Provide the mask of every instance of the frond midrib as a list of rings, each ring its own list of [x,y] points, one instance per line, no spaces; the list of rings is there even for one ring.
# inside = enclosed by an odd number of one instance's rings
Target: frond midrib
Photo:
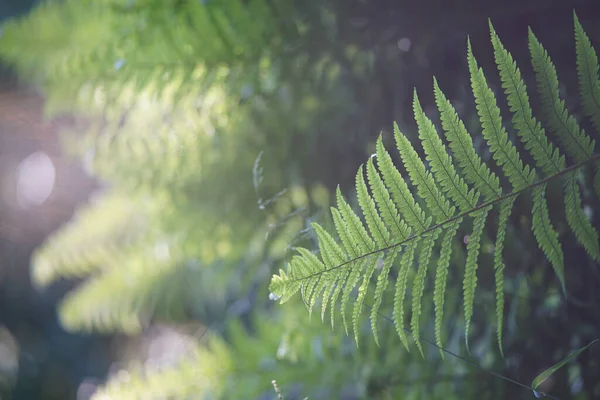
[[[525,192],[536,188],[583,167],[589,164],[594,163],[600,160],[600,154],[595,154],[586,160],[577,164],[567,167],[538,181],[512,192],[483,203],[471,209],[461,213],[429,227],[416,235],[412,235],[404,240],[397,242],[385,247],[366,252],[331,268],[327,268],[315,273],[298,278],[291,279],[290,282],[296,282],[310,279],[331,271],[339,269],[359,260],[383,251],[385,252],[406,244],[416,239],[421,238],[437,229],[442,228],[458,220],[469,216],[478,211],[490,206],[493,206],[511,198],[516,197]]]

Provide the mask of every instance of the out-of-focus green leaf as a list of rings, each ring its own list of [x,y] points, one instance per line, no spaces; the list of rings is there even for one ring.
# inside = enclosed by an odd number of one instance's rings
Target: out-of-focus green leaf
[[[542,383],[559,369],[567,363],[576,357],[585,350],[590,347],[595,343],[600,340],[600,337],[591,342],[587,345],[578,349],[556,364],[549,368],[544,371],[535,378],[532,382],[531,386],[533,390],[536,397],[540,398],[545,396],[545,394],[536,390]]]

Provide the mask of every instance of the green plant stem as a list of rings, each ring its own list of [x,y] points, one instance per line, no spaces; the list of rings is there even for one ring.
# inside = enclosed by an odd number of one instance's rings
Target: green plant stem
[[[361,259],[378,253],[383,251],[387,251],[403,245],[413,240],[445,226],[461,218],[467,217],[471,214],[487,207],[492,206],[503,201],[519,195],[524,192],[548,183],[548,182],[560,177],[594,162],[600,160],[600,154],[595,154],[588,159],[580,163],[571,166],[516,191],[497,197],[497,198],[481,204],[473,208],[430,227],[421,232],[417,235],[413,235],[404,240],[379,249],[367,252],[363,254],[338,265],[291,281],[294,282],[306,280],[330,271],[335,270]]]

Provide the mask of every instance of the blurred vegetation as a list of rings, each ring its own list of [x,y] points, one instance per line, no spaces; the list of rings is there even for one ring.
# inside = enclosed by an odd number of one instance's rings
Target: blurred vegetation
[[[83,380],[61,394],[39,391],[37,398],[235,398],[276,399],[272,379],[287,399],[438,398],[524,398],[533,394],[450,355],[442,361],[436,348],[425,348],[425,358],[404,349],[391,321],[380,324],[378,347],[367,322],[359,327],[359,348],[336,320],[334,331],[314,314],[310,320],[299,298],[279,308],[269,298],[269,280],[300,247],[316,248],[317,239],[309,224],[314,221],[333,229],[327,214],[337,186],[350,195],[358,166],[372,154],[380,131],[388,143],[393,120],[411,140],[418,138],[412,115],[412,87],[418,87],[425,112],[438,118],[429,88],[434,74],[472,133],[481,132],[471,93],[465,54],[467,33],[483,68],[495,68],[489,43],[488,16],[515,59],[528,62],[527,28],[530,24],[549,51],[560,73],[562,96],[578,120],[584,114],[579,104],[572,17],[575,8],[596,49],[600,40],[600,12],[594,0],[478,2],[403,1],[233,0],[67,0],[43,2],[24,16],[8,20],[1,26],[0,57],[23,81],[43,93],[47,119],[75,116],[78,122],[61,130],[61,147],[100,182],[96,190],[65,225],[49,236],[31,257],[31,278],[39,290],[51,290],[69,279],[71,288],[57,306],[61,326],[72,332],[100,332],[129,338],[114,357],[114,366],[99,389]],[[562,296],[554,274],[530,231],[530,203],[519,201],[509,220],[506,243],[504,358],[496,347],[494,272],[481,267],[472,323],[471,355],[464,355],[484,368],[528,384],[541,371],[600,335],[598,266],[567,232],[567,223],[557,226],[566,255],[565,278],[571,297]],[[542,390],[563,398],[591,399],[600,396],[598,350],[593,348],[548,380]],[[444,347],[463,355],[462,282],[456,277],[447,288],[445,309],[454,316],[445,330]],[[466,261],[466,243],[455,241],[451,263],[460,270]],[[424,338],[434,340],[435,323],[433,318],[420,322]],[[548,194],[551,215],[564,209],[559,196]],[[598,206],[586,203],[593,226],[598,226]],[[522,68],[526,82],[535,82],[532,68]],[[429,301],[421,308],[422,315],[434,315]],[[379,311],[390,316],[393,307],[384,303]],[[498,80],[490,82],[493,90],[502,91]],[[593,191],[588,180],[583,189]]]

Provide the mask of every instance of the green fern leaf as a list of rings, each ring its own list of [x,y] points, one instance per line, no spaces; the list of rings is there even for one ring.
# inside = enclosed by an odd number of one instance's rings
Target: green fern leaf
[[[586,215],[581,206],[581,200],[576,172],[569,173],[565,186],[565,202],[567,222],[576,236],[577,240],[582,244],[590,256],[596,261],[600,261],[600,250],[598,234],[596,230],[592,225],[590,220]]]
[[[337,234],[338,234],[346,252],[350,258],[354,258],[359,256],[359,252],[355,244],[350,235],[346,225],[345,224],[342,216],[338,209],[331,207],[330,210],[331,210],[333,219]]]
[[[535,182],[536,170],[523,162],[515,145],[510,141],[502,120],[496,98],[475,58],[468,41],[468,60],[471,84],[484,138],[493,157],[511,186],[511,191],[503,197],[500,180],[477,154],[464,124],[434,79],[435,98],[451,153],[447,150],[432,121],[426,116],[415,90],[413,103],[414,115],[426,158],[419,155],[407,137],[394,125],[394,136],[401,159],[415,194],[409,189],[408,180],[403,178],[383,145],[381,135],[377,140],[375,157],[359,168],[356,178],[356,192],[364,223],[342,196],[340,187],[336,190],[337,208],[330,209],[341,245],[319,225],[314,225],[323,261],[305,249],[299,250],[300,256],[294,257],[288,270],[273,278],[272,285],[283,297],[300,290],[310,310],[322,295],[322,319],[330,302],[333,327],[336,302],[339,296],[343,322],[347,334],[346,307],[352,295],[357,293],[352,314],[352,325],[357,345],[360,326],[360,316],[374,274],[378,274],[370,316],[370,323],[375,341],[379,346],[377,319],[393,265],[402,248],[394,291],[392,320],[404,347],[410,351],[405,326],[405,297],[416,256],[418,264],[411,287],[411,326],[413,338],[420,353],[424,355],[420,339],[420,327],[428,268],[437,239],[442,236],[433,292],[436,342],[441,348],[445,296],[453,241],[462,222],[467,217],[473,220],[473,229],[467,245],[463,287],[466,345],[469,349],[469,332],[474,310],[479,252],[488,214],[498,204],[500,209],[493,260],[496,291],[497,340],[501,353],[504,316],[504,265],[502,256],[510,214],[517,196],[532,189],[533,205],[531,215],[534,237],[552,266],[564,291],[564,261],[558,235],[552,225],[545,196],[546,185],[552,180],[566,176],[565,197],[567,220],[573,233],[595,260],[600,254],[597,233],[582,209],[577,177],[583,165],[598,158],[593,152],[594,143],[567,112],[558,94],[558,82],[552,61],[531,32],[529,42],[538,85],[550,129],[561,145],[556,147],[546,138],[545,130],[533,115],[526,87],[516,63],[503,45],[490,22],[491,39],[497,66],[518,136],[546,178]],[[559,148],[580,164],[568,168]],[[307,281],[299,284],[286,280]],[[454,160],[461,171],[455,170]],[[480,205],[480,196],[486,201]]]
[[[330,305],[330,309],[332,329],[334,328],[335,310],[335,300],[337,299],[337,295],[334,299],[334,295],[336,288],[340,287],[342,276],[344,275],[343,272],[340,274],[333,274],[333,277],[329,284],[329,288],[324,291],[322,301],[321,319],[323,323],[328,304]]]
[[[119,192],[114,192],[100,198],[96,204],[83,207],[76,212],[76,218],[47,240],[43,247],[35,252],[33,259],[34,267],[32,279],[36,285],[45,286],[61,277],[85,277],[102,268],[117,266],[132,255],[137,254],[148,246],[153,244],[154,238],[147,233],[147,217],[152,211],[138,205],[136,199]]]
[[[379,174],[376,170],[372,160],[370,158],[367,164],[367,177],[376,203],[384,220],[389,228],[391,233],[391,237],[406,240],[410,234],[410,229],[404,220],[400,218],[397,210]],[[378,345],[377,322],[378,311],[382,301],[383,293],[388,283],[389,273],[398,252],[397,249],[393,249],[386,255],[382,269],[378,277],[375,291],[374,302],[371,311],[370,320],[375,340]]]
[[[340,213],[337,209],[332,207],[331,210],[336,230],[347,252],[351,258],[355,258],[359,256],[359,253],[357,247],[352,240],[350,236],[346,225]],[[339,295],[344,292],[344,288],[348,281],[348,279],[356,268],[356,263],[360,264],[360,261],[350,263],[349,267],[345,269],[343,279],[340,279],[338,286],[333,293],[331,298],[332,305],[332,309]],[[342,295],[341,306],[340,304],[343,324],[347,334],[348,332],[348,327],[346,317],[346,310],[347,298],[344,302],[344,295]],[[332,328],[334,324],[334,315],[332,312],[331,318]]]
[[[306,292],[307,284],[310,283],[310,279],[306,279],[304,278],[310,276],[314,273],[318,273],[319,269],[312,270],[302,257],[298,255],[293,257],[290,263],[290,272],[289,276],[293,281],[294,285],[298,285],[302,298],[306,298]],[[275,285],[270,291],[279,297],[285,298],[285,292],[281,293]],[[290,289],[289,287],[283,287],[286,291]]]
[[[371,280],[371,278],[377,266],[377,262],[368,262],[366,270],[363,276],[363,282],[359,288],[357,298],[354,306],[353,315],[353,328],[355,336],[355,341],[358,346],[359,330],[359,322],[361,313],[363,309],[364,300],[367,293],[367,290]],[[373,257],[368,257],[369,260]]]
[[[368,193],[368,189],[364,179],[363,170],[363,166],[360,166],[356,178],[357,197],[371,235],[379,248],[383,248],[389,245],[389,232],[386,227],[376,208],[375,202]]]
[[[342,291],[341,306],[344,307],[348,304],[352,291],[357,285],[361,277],[361,273],[366,266],[369,270],[369,263],[374,263],[371,259],[371,257],[367,257],[366,260],[362,260],[359,262],[355,263],[347,279],[346,284]]]
[[[333,330],[334,326],[335,316],[334,309],[336,302],[341,293],[342,293],[345,286],[345,282],[348,282],[350,275],[353,272],[352,265],[350,267],[346,268],[340,275],[334,290],[331,295],[331,310],[330,316],[332,328]],[[346,334],[348,334],[348,326],[346,316],[346,304],[341,300],[339,301],[341,302],[340,306],[343,324]]]
[[[389,277],[389,273],[398,253],[395,248],[386,255],[380,274],[379,273],[376,285],[373,305],[371,309],[370,320],[373,333],[376,344],[379,346],[377,323],[379,309],[383,300],[383,294],[388,284]]]
[[[467,349],[469,352],[469,341],[468,343],[470,323],[473,313],[473,306],[477,281],[476,272],[478,264],[477,260],[479,253],[481,238],[488,214],[492,207],[486,207],[476,213],[473,224],[473,233],[468,237],[467,252],[467,257],[465,269],[465,274],[463,283],[464,297],[465,329],[465,340]]]
[[[548,123],[549,130],[556,138],[569,156],[577,163],[583,162],[591,157],[594,151],[595,143],[583,130],[581,130],[574,117],[566,111],[565,102],[559,97],[559,83],[556,70],[546,50],[538,40],[530,27],[529,32],[529,46],[532,62],[536,77],[537,86],[541,101],[543,113]]]
[[[507,226],[510,215],[516,197],[510,197],[501,203],[495,247],[494,256],[494,263],[496,294],[496,306],[497,328],[497,339],[500,351],[503,355],[502,337],[504,312],[504,270],[505,266],[503,260],[504,238],[505,240]]]
[[[347,225],[350,236],[354,241],[355,244],[358,248],[360,255],[375,249],[373,241],[367,232],[360,219],[354,212],[348,203],[344,199],[339,186],[336,191],[337,203],[338,209],[340,213]]]
[[[585,32],[576,14],[574,13],[575,34],[576,44],[577,66],[579,85],[584,114],[591,118],[594,127],[596,131],[600,131],[600,85],[598,57],[594,48],[589,38]]]
[[[332,269],[336,266],[346,261],[346,256],[335,240],[322,226],[317,223],[312,223],[311,226],[313,227],[319,243],[319,247],[321,251],[321,256],[327,270]]]
[[[389,229],[392,237],[404,240],[410,236],[410,229],[405,221],[400,216],[382,180],[373,163],[372,159],[369,159],[367,166],[367,176],[373,195],[381,214],[381,216]]]
[[[537,165],[547,177],[557,172],[564,168],[565,164],[564,156],[548,142],[545,132],[540,123],[534,118],[526,88],[521,76],[520,71],[511,55],[504,47],[490,22],[489,26],[491,34],[495,58],[511,112],[513,116],[512,122],[526,148],[532,155]]]
[[[326,270],[332,270],[336,266],[346,261],[346,257],[335,240],[323,227],[316,223],[312,224],[317,236],[322,257]],[[332,277],[336,274],[332,272],[323,272],[319,277],[319,281],[311,295],[306,299],[309,309],[309,316],[311,315],[313,307],[320,293],[324,292],[323,296],[327,296],[326,286],[332,286]],[[325,311],[325,307],[327,303],[326,297],[323,297],[323,302],[321,314],[322,318]]]
[[[564,262],[563,253],[558,239],[558,235],[552,226],[549,216],[545,195],[546,184],[533,188],[532,229],[540,247],[546,255],[552,266],[560,282],[562,290],[566,293],[564,278]]]
[[[483,129],[482,133],[488,144],[494,159],[503,170],[515,190],[518,190],[528,186],[534,181],[535,173],[529,166],[523,165],[516,148],[509,140],[505,129],[502,125],[502,121],[499,108],[494,95],[487,82],[482,69],[478,67],[469,40],[468,45],[468,61],[472,87],[477,109]]]
[[[529,45],[543,108],[551,130],[570,156],[577,162],[583,162],[589,159],[593,154],[595,143],[584,131],[580,129],[574,117],[567,112],[564,103],[559,96],[557,73],[546,51],[530,29],[529,34]],[[571,173],[565,188],[566,210],[567,220],[578,241],[582,244],[592,258],[599,260],[600,250],[598,243],[598,234],[583,211],[576,181]],[[557,168],[552,173],[558,172]]]
[[[304,271],[310,271],[310,274],[304,277],[309,277],[304,284],[303,294],[303,298],[306,303],[309,314],[311,311],[312,307],[310,303],[316,288],[318,287],[320,281],[321,281],[323,272],[327,269],[326,265],[314,254],[305,248],[298,248],[298,252],[303,256],[297,261],[304,265]],[[319,228],[317,223],[314,224],[315,229]]]
[[[418,195],[424,199],[436,222],[439,223],[451,217],[454,213],[455,209],[443,195],[436,184],[431,172],[427,171],[423,162],[420,158],[410,142],[400,131],[396,123],[394,126],[396,143],[406,169],[413,184],[417,187]]]
[[[597,132],[600,131],[600,83],[599,72],[600,68],[596,52],[582,26],[575,12],[574,13],[575,36],[576,42],[576,49],[577,67],[579,87],[584,114],[592,119],[592,123]],[[600,167],[596,167],[595,183],[600,181]],[[600,197],[600,184],[594,184],[596,195]]]
[[[462,170],[466,181],[470,184],[475,186],[476,190],[482,193],[485,199],[489,201],[498,197],[502,194],[498,177],[492,172],[476,153],[470,134],[468,133],[462,120],[460,120],[456,111],[439,87],[436,79],[434,77],[434,88],[436,101],[441,117],[442,126],[446,133],[450,148],[454,156]]]
[[[436,271],[435,285],[434,290],[435,324],[435,331],[436,343],[440,350],[440,354],[444,359],[444,353],[441,349],[443,346],[442,344],[441,331],[443,321],[445,293],[448,274],[448,269],[452,252],[452,242],[463,218],[459,218],[452,223],[448,228],[442,239],[442,243]]]
[[[409,227],[413,230],[414,234],[418,234],[426,229],[430,226],[432,218],[426,215],[419,205],[415,200],[406,183],[394,165],[389,154],[384,147],[380,136],[376,145],[377,153],[377,163],[382,175],[384,182],[390,191],[391,197],[404,217]]]
[[[424,357],[422,346],[420,342],[420,324],[421,304],[425,286],[425,279],[433,248],[438,237],[442,229],[435,229],[432,233],[425,235],[420,252],[417,271],[413,281],[412,300],[411,330],[414,341],[422,356]]]
[[[535,36],[533,31],[529,28],[529,46],[536,77],[537,84],[545,116],[551,131],[556,137],[569,156],[577,163],[586,161],[593,155],[595,143],[579,126],[573,116],[566,110],[564,101],[559,98],[559,84],[556,70],[547,52]],[[584,213],[581,206],[581,200],[574,174],[569,176],[565,188],[566,210],[567,220],[578,240],[595,260],[599,260],[600,254],[598,243],[598,233]],[[596,177],[600,177],[600,171],[597,166]]]
[[[564,156],[560,155],[558,149],[554,149],[551,143],[547,141],[544,130],[533,116],[524,82],[522,81],[520,72],[511,56],[504,48],[490,22],[490,29],[497,63],[513,116],[513,121],[518,133],[525,145],[526,149],[530,151],[538,167],[540,167],[546,176],[557,173],[564,168],[565,163]],[[562,277],[563,261],[558,235],[555,231],[547,214],[547,208],[545,196],[534,196],[534,216],[543,219],[545,224],[533,224],[534,235],[543,251],[548,255],[549,259],[557,273],[564,290],[564,281]],[[585,232],[579,229],[580,225],[572,225],[577,231],[577,238],[584,237]],[[589,238],[588,243],[593,239]]]
[[[456,171],[452,163],[452,161],[436,130],[435,126],[425,114],[421,106],[415,88],[413,104],[415,119],[418,126],[419,136],[427,157],[432,172],[443,193],[447,194],[454,202],[462,213],[476,206],[479,199],[479,193],[474,190],[469,190],[466,183]]]
[[[297,271],[291,269],[288,264],[287,271],[280,269],[278,275],[273,275],[269,287],[270,292],[275,296],[275,298],[280,300],[280,304],[287,302],[292,297],[299,291],[302,283],[298,280],[293,279],[293,274]]]
[[[403,344],[408,352],[410,350],[405,332],[404,323],[404,300],[406,293],[408,274],[412,266],[416,247],[419,242],[418,238],[409,242],[405,249],[400,261],[400,265],[396,283],[392,317],[397,332]]]
[[[357,195],[360,207],[363,211],[367,225],[379,248],[387,247],[389,243],[389,233],[383,221],[379,215],[376,208],[375,202],[368,193],[368,189],[364,179],[363,168],[362,165],[359,169],[356,179]],[[354,308],[353,317],[353,323],[355,335],[355,339],[358,345],[358,324],[364,301],[371,278],[377,265],[377,262],[368,262],[366,272],[363,278],[363,282],[359,289],[358,294]],[[369,257],[370,258],[377,258],[377,256]]]
[[[90,330],[94,328],[99,331],[106,332],[122,331],[131,334],[139,333],[148,323],[151,316],[173,320],[183,316],[181,290],[173,291],[174,281],[185,271],[181,263],[173,267],[173,260],[158,261],[152,257],[143,257],[130,258],[127,264],[129,268],[126,274],[118,268],[112,268],[88,280],[66,296],[60,307],[59,314],[62,325],[69,330]]]

